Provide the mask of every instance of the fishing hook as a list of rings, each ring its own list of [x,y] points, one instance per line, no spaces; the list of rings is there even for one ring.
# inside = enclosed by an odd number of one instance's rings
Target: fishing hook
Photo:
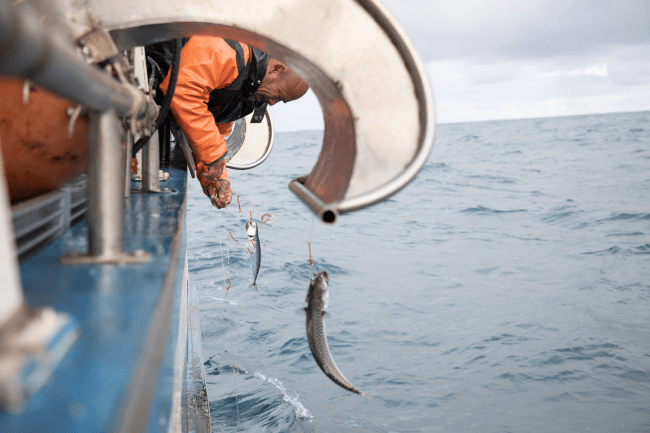
[[[229,277],[228,280],[228,287],[224,288],[228,291],[231,286],[231,283]]]
[[[268,223],[273,216],[269,214],[265,214],[261,217],[261,221],[264,223]],[[270,217],[266,220],[264,220],[265,215],[266,216]]]
[[[238,242],[238,240],[234,238],[230,230],[229,233],[232,239],[236,242]]]
[[[251,251],[249,247],[248,246],[247,244],[247,248],[250,254],[254,254],[254,251]],[[254,245],[252,240],[248,241],[253,245],[253,250],[256,250],[255,249],[255,245]]]
[[[252,211],[250,211],[250,221],[251,225],[253,221],[252,218]]]
[[[238,372],[237,368],[234,364],[233,362],[232,364],[231,364],[234,370],[233,373],[237,373]]]
[[[242,212],[239,198],[239,196],[238,194],[237,199],[239,209],[240,217],[242,216]]]
[[[311,248],[310,241],[308,241],[309,253],[309,258],[311,267],[312,266],[314,265],[314,261],[312,259]]]

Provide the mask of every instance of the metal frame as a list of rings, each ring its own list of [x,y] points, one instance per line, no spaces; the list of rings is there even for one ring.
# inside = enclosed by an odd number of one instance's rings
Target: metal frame
[[[377,0],[295,0],[289,4],[267,0],[254,0],[244,3],[233,0],[223,0],[207,3],[200,0],[165,0],[137,2],[133,0],[122,2],[119,6],[108,0],[89,0],[88,4],[110,30],[118,46],[124,48],[198,34],[220,36],[249,43],[286,63],[308,83],[318,97],[323,112],[325,127],[323,147],[314,167],[302,184],[292,189],[316,214],[324,214],[304,192],[308,191],[323,203],[343,214],[381,202],[407,185],[424,165],[432,149],[435,132],[435,114],[433,98],[424,66],[414,48],[396,21]],[[333,11],[324,15],[323,10]]]
[[[92,112],[90,118],[88,160],[88,255],[76,252],[61,257],[61,263],[66,264],[122,263],[144,263],[150,259],[150,254],[140,250],[129,253],[124,253],[124,217],[123,208],[125,184],[126,180],[124,174],[125,164],[123,158],[126,153],[126,142],[121,123],[114,111],[110,110],[100,113]],[[157,144],[153,147],[158,150]]]

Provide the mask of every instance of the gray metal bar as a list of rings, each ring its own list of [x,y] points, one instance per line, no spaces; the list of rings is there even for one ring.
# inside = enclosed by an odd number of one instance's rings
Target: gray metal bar
[[[98,69],[88,64],[76,52],[69,41],[49,28],[45,29],[34,12],[26,7],[19,8],[14,6],[10,2],[2,1],[0,5],[0,74],[13,75],[23,77],[55,93],[98,111],[112,109],[120,116],[146,117],[154,120],[158,112],[155,104],[150,103],[142,93],[133,86],[121,84]]]
[[[65,191],[60,189],[18,204],[12,207],[12,214],[14,233],[15,238],[17,239],[37,230],[56,216],[60,216],[61,212],[65,212],[64,207],[64,199]],[[21,246],[18,246],[19,251]]]
[[[9,202],[9,197],[4,172],[4,166],[1,151],[0,153],[0,275],[2,275],[2,285],[0,288],[0,328],[4,325],[18,312],[23,309],[25,304],[15,247],[11,222],[11,216]],[[0,347],[5,342],[0,340]]]
[[[123,205],[123,174],[121,152],[121,123],[114,111],[91,114],[89,134],[88,183],[88,220],[89,256],[115,257],[123,254],[124,220],[122,209]]]
[[[185,379],[188,350],[188,317],[189,313],[188,308],[188,291],[189,287],[188,272],[188,262],[186,253],[185,258],[180,300],[180,311],[178,323],[176,349],[174,357],[173,372],[173,381],[172,400],[167,433],[180,433],[184,431],[183,426],[183,418],[186,414],[183,408],[185,405],[183,401],[185,398],[187,384]]]
[[[289,189],[306,205],[316,214],[321,221],[332,224],[338,219],[339,212],[336,206],[337,203],[326,204],[317,196],[304,186],[306,175],[292,180],[289,184]]]
[[[142,187],[143,191],[160,192],[159,179],[159,148],[158,131],[157,129],[143,149],[143,159],[142,163],[143,167],[142,176]]]
[[[126,142],[126,146],[125,153],[123,153],[124,169],[124,197],[129,198],[131,194],[131,162],[132,158],[131,153],[132,153],[133,137],[132,133],[128,133]]]

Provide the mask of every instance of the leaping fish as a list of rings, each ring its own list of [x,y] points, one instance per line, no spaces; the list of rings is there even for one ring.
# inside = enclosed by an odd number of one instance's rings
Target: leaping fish
[[[252,220],[246,222],[246,230],[248,237],[249,241],[253,243],[254,249],[254,255],[253,274],[254,280],[250,287],[255,287],[259,293],[259,289],[256,283],[260,267],[261,261],[261,252],[260,243],[257,226],[257,223],[251,219]]]
[[[345,389],[367,398],[367,394],[356,389],[343,375],[339,370],[331,356],[328,345],[323,318],[327,306],[328,292],[328,284],[329,280],[327,272],[324,271],[315,273],[313,278],[310,279],[310,284],[307,295],[305,300],[308,304],[304,310],[306,314],[306,330],[308,343],[315,360],[322,371],[335,383]]]

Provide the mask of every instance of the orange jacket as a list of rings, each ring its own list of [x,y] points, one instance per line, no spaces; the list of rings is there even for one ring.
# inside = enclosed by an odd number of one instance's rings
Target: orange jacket
[[[201,175],[207,171],[206,165],[216,162],[226,154],[226,144],[223,134],[228,135],[233,123],[217,125],[213,116],[208,107],[211,91],[218,89],[223,89],[232,83],[239,75],[235,50],[228,45],[224,39],[211,36],[194,36],[188,40],[182,50],[177,84],[170,107],[177,123],[187,137],[193,151],[197,165],[198,177],[205,191],[209,182]],[[162,91],[166,93],[169,84],[170,72],[159,86]],[[242,43],[245,62],[248,63],[250,47]],[[225,168],[221,179],[228,180]]]

